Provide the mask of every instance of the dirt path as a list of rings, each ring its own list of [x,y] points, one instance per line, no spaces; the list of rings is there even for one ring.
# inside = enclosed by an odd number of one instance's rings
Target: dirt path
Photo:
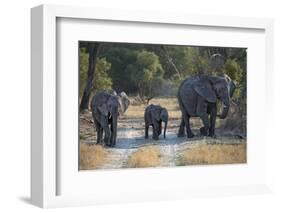
[[[177,145],[175,144],[176,145],[168,144],[161,144],[160,147],[162,157],[161,160],[161,165],[170,167],[171,166],[175,166],[176,159],[175,150]]]
[[[139,128],[135,128],[134,125],[140,125],[137,123],[129,122],[127,127],[123,127],[118,129],[118,135],[116,145],[114,148],[107,148],[110,154],[110,160],[100,168],[103,169],[112,169],[123,168],[127,167],[128,157],[139,148],[144,147],[150,145],[159,145],[161,156],[161,166],[166,167],[175,166],[176,159],[176,155],[177,151],[180,147],[185,146],[191,142],[186,142],[186,139],[177,138],[176,134],[168,131],[167,134],[166,139],[163,139],[163,135],[161,135],[159,140],[155,141],[151,139],[144,139],[144,132]]]
[[[110,160],[100,168],[103,169],[114,169],[127,167],[128,157],[139,148],[150,145],[159,145],[160,150],[161,154],[161,166],[175,166],[176,153],[176,149],[178,149],[178,144],[180,140],[176,136],[176,135],[171,132],[167,132],[167,136],[166,140],[163,139],[163,135],[161,135],[159,140],[155,141],[151,139],[144,139],[144,131],[140,127],[140,123],[137,121],[127,121],[123,126],[118,128],[117,139],[116,146],[112,148],[106,148],[110,154]]]
[[[151,145],[155,145],[160,148],[161,158],[161,167],[169,167],[176,166],[177,158],[180,151],[184,149],[188,149],[192,144],[209,143],[239,143],[239,140],[230,140],[229,136],[220,137],[216,139],[207,138],[198,136],[192,139],[187,139],[186,137],[178,138],[176,132],[177,134],[179,120],[173,120],[169,121],[169,127],[167,130],[166,139],[163,138],[163,134],[161,134],[158,141],[152,140],[152,128],[149,129],[149,139],[144,139],[144,126],[142,118],[132,118],[124,117],[119,120],[118,125],[117,137],[116,146],[112,148],[106,148],[109,153],[110,159],[103,165],[98,169],[110,169],[127,168],[128,158],[139,148]],[[87,128],[84,135],[91,135],[83,142],[92,143],[95,141],[95,135],[89,134],[94,132],[92,126],[86,126]],[[195,134],[199,134],[198,127],[194,131]]]
[[[135,132],[131,129],[127,128],[123,128],[122,131],[118,131],[116,146],[113,148],[108,148],[108,150],[110,154],[110,159],[107,163],[102,166],[102,169],[114,169],[127,167],[126,166],[128,160],[128,157],[136,150],[136,146],[134,149],[134,144],[136,140],[134,137],[135,137]]]

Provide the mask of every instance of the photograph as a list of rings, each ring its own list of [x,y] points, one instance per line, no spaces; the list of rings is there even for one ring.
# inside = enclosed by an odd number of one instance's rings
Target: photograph
[[[186,166],[226,164],[247,164],[247,48],[230,47],[196,46],[165,44],[124,43],[96,41],[78,41],[78,49],[79,95],[77,104],[79,108],[79,137],[78,144],[79,150],[79,170],[95,170]]]

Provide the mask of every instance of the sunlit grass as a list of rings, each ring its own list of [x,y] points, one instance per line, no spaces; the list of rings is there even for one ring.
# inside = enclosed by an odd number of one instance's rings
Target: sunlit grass
[[[80,169],[83,170],[90,169],[94,169],[98,168],[107,162],[108,154],[107,150],[102,146],[100,145],[92,145],[84,143],[80,143]]]
[[[155,98],[151,100],[149,104],[161,105],[161,106],[166,108],[168,111],[170,120],[171,119],[176,118],[180,118],[181,114],[178,104],[178,102],[177,98]],[[147,105],[141,104],[139,105],[130,105],[128,109],[125,114],[126,117],[135,118],[142,118],[144,117],[144,113],[146,106]]]
[[[159,146],[149,146],[141,148],[140,148],[136,151],[128,158],[127,167],[132,168],[154,167],[160,166],[161,161],[161,157],[160,150]]]
[[[192,145],[186,149],[181,151],[178,157],[177,165],[185,165],[208,164],[219,164],[242,163],[246,163],[246,143],[242,143],[240,144],[198,144]]]

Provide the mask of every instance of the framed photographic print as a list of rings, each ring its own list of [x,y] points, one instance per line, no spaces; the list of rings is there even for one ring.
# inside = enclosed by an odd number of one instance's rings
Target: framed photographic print
[[[270,144],[270,118],[266,118],[263,125],[258,125],[258,114],[273,103],[270,93],[273,65],[272,61],[273,49],[272,33],[273,25],[272,20],[266,19],[207,16],[199,16],[184,14],[168,14],[159,12],[108,10],[95,8],[44,5],[31,9],[32,37],[32,156],[31,193],[32,203],[42,207],[85,205],[102,203],[135,202],[147,200],[161,200],[203,196],[263,193],[270,192],[270,173],[267,148]]]
[[[136,168],[153,167],[167,167],[189,165],[238,163],[246,163],[246,87],[246,70],[247,48],[193,46],[154,44],[114,43],[86,41],[79,41],[79,48],[79,149],[79,170]],[[89,89],[93,92],[91,97]],[[151,137],[149,133],[151,128]],[[221,121],[217,120],[217,116]]]

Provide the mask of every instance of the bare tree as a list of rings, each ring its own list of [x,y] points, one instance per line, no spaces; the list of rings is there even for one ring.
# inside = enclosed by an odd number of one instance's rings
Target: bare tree
[[[167,49],[164,45],[161,45],[161,48],[164,53],[166,58],[167,58],[168,63],[172,66],[175,72],[176,72],[180,79],[182,79],[181,73],[180,72],[173,61],[172,56],[171,58]]]

